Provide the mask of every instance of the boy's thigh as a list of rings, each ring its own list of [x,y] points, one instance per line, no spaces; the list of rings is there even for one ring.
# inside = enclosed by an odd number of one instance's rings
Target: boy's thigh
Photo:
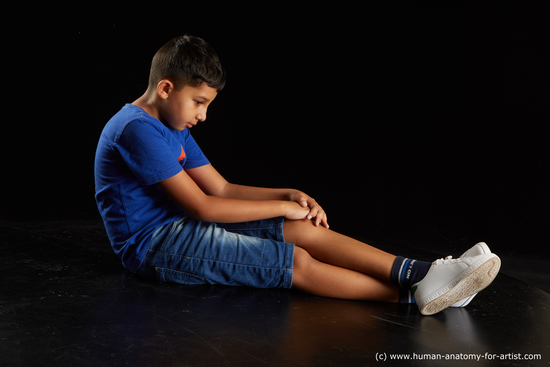
[[[138,274],[163,281],[184,284],[217,284],[256,287],[260,288],[291,287],[294,245],[280,241],[282,234],[282,226],[280,231],[271,223],[244,223],[225,225],[198,221],[191,218],[185,218],[161,228],[154,234],[151,245]]]

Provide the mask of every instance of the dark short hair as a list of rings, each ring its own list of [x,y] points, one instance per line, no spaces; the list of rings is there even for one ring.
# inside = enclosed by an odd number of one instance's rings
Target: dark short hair
[[[220,92],[225,85],[226,77],[225,72],[215,51],[207,42],[200,38],[189,35],[184,35],[173,39],[160,48],[155,55],[152,61],[149,78],[149,87],[155,87],[160,80],[167,79],[171,81],[176,89],[180,90],[185,86],[197,87],[204,83]]]

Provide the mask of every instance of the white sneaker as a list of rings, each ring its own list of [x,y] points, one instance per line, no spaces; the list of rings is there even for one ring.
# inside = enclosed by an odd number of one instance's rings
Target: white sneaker
[[[491,253],[491,252],[487,244],[483,242],[479,242],[459,257],[461,258],[466,257],[470,257],[479,255],[487,253]],[[466,307],[473,299],[477,294],[477,293],[460,301],[450,306],[451,307]]]
[[[497,275],[500,268],[500,260],[496,254],[489,253],[455,259],[450,256],[444,259],[440,259],[433,262],[425,278],[421,281],[413,285],[412,290],[421,313],[425,315],[430,315],[441,311],[456,303],[473,295],[487,287]]]

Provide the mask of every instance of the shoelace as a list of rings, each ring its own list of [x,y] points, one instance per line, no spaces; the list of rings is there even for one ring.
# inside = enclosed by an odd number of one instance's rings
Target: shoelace
[[[435,263],[436,265],[440,265],[447,264],[463,260],[461,259],[453,259],[452,256],[447,256],[447,257],[436,260]]]

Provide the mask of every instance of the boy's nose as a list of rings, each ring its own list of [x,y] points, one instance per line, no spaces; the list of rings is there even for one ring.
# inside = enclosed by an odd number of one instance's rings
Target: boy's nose
[[[206,119],[206,112],[202,112],[204,113],[197,114],[196,119],[197,117],[197,120],[201,121],[205,121]]]

